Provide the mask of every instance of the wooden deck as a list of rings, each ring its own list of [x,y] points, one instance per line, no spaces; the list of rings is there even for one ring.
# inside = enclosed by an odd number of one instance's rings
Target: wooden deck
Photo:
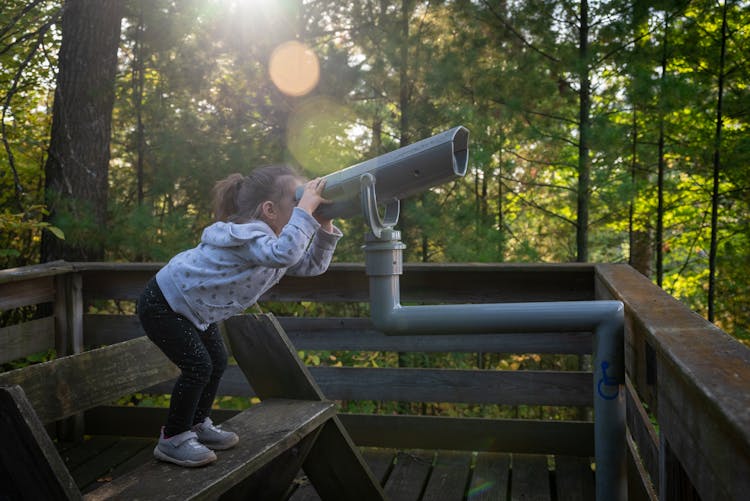
[[[442,501],[507,500],[594,500],[594,474],[588,459],[575,457],[519,454],[477,453],[458,451],[434,451],[418,450],[400,451],[389,449],[364,448],[363,454],[374,474],[381,482],[389,500],[417,501],[438,500]],[[91,492],[105,483],[147,461],[153,461],[152,451],[155,444],[154,439],[108,436],[90,436],[84,443],[73,446],[60,446],[60,452],[75,481],[83,493]],[[320,498],[301,472],[288,499],[292,501],[314,501]]]

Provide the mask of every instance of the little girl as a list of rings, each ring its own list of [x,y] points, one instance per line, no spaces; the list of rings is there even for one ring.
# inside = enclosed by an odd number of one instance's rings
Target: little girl
[[[158,459],[189,467],[205,465],[218,459],[213,451],[231,448],[240,440],[236,434],[214,426],[209,416],[221,377],[227,365],[227,353],[216,323],[245,310],[285,275],[310,276],[321,274],[328,268],[336,245],[342,234],[329,220],[312,216],[317,207],[326,201],[320,197],[326,181],[319,179],[306,182],[300,201],[295,200],[295,191],[303,182],[299,175],[288,166],[276,165],[256,169],[247,176],[232,174],[214,186],[214,209],[216,222],[204,229],[199,246],[175,255],[151,280],[138,300],[137,311],[146,335],[182,370],[172,392],[169,413],[153,455]]]

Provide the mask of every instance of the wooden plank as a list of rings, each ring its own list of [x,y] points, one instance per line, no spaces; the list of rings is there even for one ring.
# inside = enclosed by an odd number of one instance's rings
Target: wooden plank
[[[362,453],[363,457],[367,463],[374,475],[381,485],[384,485],[394,465],[395,459],[395,451],[389,449],[371,448],[363,448]]]
[[[116,441],[96,455],[70,469],[72,475],[77,484],[82,491],[89,491],[93,488],[105,483],[113,477],[113,470],[118,466],[124,463],[144,449],[148,448],[153,449],[154,440],[141,438],[127,438],[117,437]]]
[[[306,367],[322,393],[331,400],[378,400],[440,402],[460,402],[517,405],[592,406],[591,373],[586,372],[524,371],[491,371],[442,369],[400,369],[320,367]],[[237,366],[229,365],[220,383],[218,394],[227,396],[248,397],[255,396],[255,392]],[[155,386],[144,389],[146,393],[169,394],[174,381],[165,381]]]
[[[659,372],[659,406],[657,418],[659,423],[660,439],[670,447],[668,454],[660,443],[660,460],[667,463],[666,475],[659,478],[659,489],[668,493],[690,493],[695,487],[701,499],[744,499],[750,490],[750,455],[744,455],[742,444],[734,442],[731,430],[721,426],[721,422],[709,409],[701,408],[701,398],[684,385],[684,374],[668,369],[666,364],[661,364]]]
[[[117,496],[122,499],[153,499],[156,493],[162,500],[213,499],[230,489],[285,451],[297,444],[301,438],[311,433],[334,415],[335,409],[332,403],[270,399],[239,414],[225,423],[224,428],[237,432],[241,439],[237,446],[225,451],[218,451],[221,459],[203,468],[191,469],[152,460],[128,474],[117,478],[85,496],[86,500],[99,500]]]
[[[73,271],[73,264],[61,260],[41,264],[0,270],[0,284],[6,284],[15,282],[28,281],[43,277],[51,277]]]
[[[310,484],[306,477],[303,479],[298,479],[299,484],[296,489],[290,496],[288,501],[320,501],[321,499],[317,492],[312,484]]]
[[[152,438],[145,441],[147,442],[140,450],[125,461],[115,466],[107,476],[97,479],[96,482],[81,488],[81,490],[84,495],[112,481],[112,479],[128,474],[137,468],[153,459],[153,449],[156,444],[156,439]],[[141,438],[136,438],[133,440],[144,440]]]
[[[108,403],[122,395],[131,393],[160,381],[176,377],[178,370],[150,340],[146,337],[66,357],[0,374],[0,385],[17,384],[22,386],[41,421],[46,423],[64,418],[90,408]]]
[[[1,328],[0,329],[0,363],[4,363],[22,358],[33,354],[47,351],[55,346],[54,317],[45,317]]]
[[[151,267],[124,267],[120,266],[93,270],[90,266],[80,272],[83,280],[84,301],[89,302],[102,299],[109,299],[134,301],[138,298],[148,282],[158,270]]]
[[[409,501],[418,500],[424,488],[431,470],[432,464],[434,457],[434,453],[425,451],[410,451],[409,453],[401,452],[397,455],[393,470],[384,487],[387,498],[392,501]]]
[[[401,281],[401,299],[407,301],[469,303],[476,302],[514,302],[537,301],[589,300],[594,298],[593,273],[594,267],[589,264],[543,265],[529,264],[441,264],[405,263]],[[262,301],[369,302],[367,278],[364,265],[360,264],[337,263],[332,265],[325,274],[314,277],[301,277],[285,276],[278,285],[261,297]]]
[[[323,426],[318,439],[304,464],[304,470],[323,499],[336,499],[340,496],[345,499],[351,499],[356,492],[357,499],[368,500],[381,500],[385,498],[381,486],[368,467],[357,448],[338,418],[334,417]]]
[[[594,456],[593,422],[519,420],[422,416],[351,414],[340,414],[339,417],[353,439],[359,446],[418,449],[431,449],[558,454],[581,456]]]
[[[467,499],[474,501],[504,501],[508,499],[509,491],[510,470],[511,458],[510,454],[504,453],[494,453],[480,452],[476,459],[471,481],[467,495]]]
[[[80,494],[75,483],[21,388],[17,386],[0,386],[0,472],[0,499],[80,499]]]
[[[365,448],[361,451],[362,455],[376,478],[380,480],[380,484],[384,485],[385,481],[393,466],[396,455],[396,451],[388,449]],[[290,497],[288,501],[320,501],[321,497],[305,476],[298,477],[296,481],[299,485]]]
[[[55,305],[55,314],[58,321],[56,325],[56,346],[59,356],[73,354],[82,352],[84,348],[83,335],[83,315],[82,280],[80,274],[70,274],[63,277],[58,277],[57,283],[58,299]]]
[[[546,456],[540,455],[512,454],[511,485],[511,500],[538,501],[547,501],[551,499],[551,492],[549,479],[548,460]]]
[[[96,314],[83,314],[83,320],[84,342],[86,346],[99,346],[113,344],[144,336],[145,332],[142,327],[137,315]]]
[[[94,408],[86,411],[85,416],[86,433],[90,435],[119,435],[135,437],[148,437],[153,438],[158,437],[160,428],[165,424],[168,410],[166,407],[158,407],[140,406],[136,407],[120,406],[111,406],[107,405]],[[211,415],[213,421],[218,424],[238,414],[239,410],[213,409]]]
[[[319,428],[302,439],[298,444],[284,452],[261,468],[257,472],[222,494],[220,500],[225,501],[242,501],[246,500],[269,501],[285,500],[290,492],[294,488],[293,481],[303,462],[317,439]]]
[[[626,409],[627,427],[634,442],[639,459],[642,462],[646,472],[658,490],[658,476],[659,461],[658,438],[656,431],[629,378],[626,376]]]
[[[614,296],[625,304],[626,315],[644,334],[646,343],[653,348],[656,365],[655,385],[657,390],[656,407],[650,409],[656,413],[660,428],[660,438],[666,440],[702,498],[742,499],[750,490],[750,394],[747,390],[750,384],[750,350],[655,286],[650,281],[627,266],[599,265],[596,270],[603,285]],[[640,395],[645,396],[637,379],[635,385]],[[647,359],[638,363],[647,367]],[[664,488],[659,478],[660,491]],[[665,452],[659,448],[662,459]]]
[[[594,473],[591,467],[591,460],[587,458],[558,455],[555,458],[555,484],[557,501],[595,501],[595,482]]]
[[[591,372],[462,370],[455,369],[387,368],[309,367],[310,372],[328,398],[340,400],[379,400],[441,402],[460,402],[516,405],[593,406],[592,377]]]
[[[244,315],[230,318],[224,323],[235,359],[251,384],[263,400],[276,397],[316,400],[323,400],[323,395],[307,369],[299,358],[297,352],[274,317],[270,315]],[[336,416],[325,424],[304,465],[305,471],[323,498],[340,497],[379,500],[383,498],[382,490],[338,419]]]
[[[278,317],[279,322],[296,348],[302,350],[390,351],[403,352],[464,352],[509,353],[590,354],[592,350],[592,333],[515,333],[468,335],[441,335],[389,336],[373,328],[370,318],[335,317],[329,318],[293,317]]]
[[[655,490],[651,477],[644,466],[638,453],[637,446],[632,437],[629,431],[626,434],[626,442],[628,447],[627,462],[627,477],[628,499],[634,501],[657,501],[658,497],[657,490]]]
[[[298,317],[283,317],[278,320],[297,350],[361,351],[430,352],[534,353],[547,354],[590,354],[592,350],[592,335],[588,333],[569,332],[565,333],[509,333],[505,334],[389,336],[372,328],[371,320],[367,318],[336,317],[328,318]],[[139,337],[145,334],[136,315],[92,314],[83,314],[83,322],[85,345],[96,346],[112,344]]]
[[[654,351],[647,341],[649,336],[647,327],[628,309],[627,303],[625,303],[626,308],[625,315],[625,336],[624,349],[626,373],[637,390],[642,400],[648,404],[652,411],[656,412],[657,406],[655,381],[648,374],[656,368],[649,365],[656,362],[648,355]],[[595,282],[596,286],[597,299],[608,300],[621,300],[622,296],[614,291],[613,286],[604,275],[597,274]]]
[[[50,276],[45,276],[22,281],[11,281],[4,283],[0,283],[0,311],[9,310],[26,306],[52,302],[55,298],[54,278]]]
[[[469,478],[472,459],[471,453],[451,451],[438,451],[426,488],[422,497],[422,501],[442,501],[453,500],[460,501],[464,499]]]
[[[118,440],[117,435],[110,435],[108,436],[97,436],[85,437],[83,441],[78,443],[67,443],[71,445],[60,453],[69,471],[72,471],[99,455],[116,444]]]

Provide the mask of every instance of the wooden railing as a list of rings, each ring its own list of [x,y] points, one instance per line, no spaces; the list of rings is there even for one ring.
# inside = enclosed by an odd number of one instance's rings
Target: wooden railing
[[[665,499],[742,499],[750,489],[750,350],[692,312],[626,265],[499,265],[484,264],[406,265],[400,284],[403,303],[481,303],[609,299],[623,300],[626,308],[626,346],[629,465],[630,499],[660,498]],[[58,262],[0,272],[0,309],[6,316],[13,309],[39,305],[47,314],[0,328],[0,364],[53,348],[60,354],[77,353],[90,347],[115,343],[143,335],[131,304],[147,281],[159,268],[159,264]],[[325,396],[335,400],[358,400],[587,407],[592,404],[592,377],[589,371],[503,371],[478,369],[310,367]],[[593,425],[587,421],[497,419],[393,415],[342,414],[342,419],[357,444],[390,447],[478,450],[593,456]],[[374,330],[367,318],[279,317],[296,349],[337,351],[589,354],[592,348],[591,333],[562,333],[388,337]],[[261,301],[336,303],[367,303],[369,290],[363,264],[336,264],[320,278],[286,278]],[[138,407],[103,407],[85,414],[86,433],[114,433],[152,436],[163,419],[164,410]],[[245,397],[253,393],[237,369],[231,366],[223,379],[219,394]],[[95,307],[101,300],[122,300],[122,314],[100,313]],[[167,384],[150,391],[170,393]]]

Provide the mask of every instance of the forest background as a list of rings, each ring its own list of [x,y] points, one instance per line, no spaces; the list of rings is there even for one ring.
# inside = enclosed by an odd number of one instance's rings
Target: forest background
[[[541,0],[519,1],[133,0],[5,0],[0,7],[0,81],[2,153],[0,160],[0,267],[8,268],[52,260],[163,261],[196,242],[202,228],[211,221],[210,188],[218,178],[264,164],[290,161],[310,177],[323,175],[461,124],[471,130],[468,176],[404,203],[400,223],[408,262],[628,262],[695,311],[750,345],[750,25],[750,3],[743,1]],[[362,261],[363,221],[338,221],[346,234],[334,259],[340,262]],[[293,60],[271,68],[285,47]],[[284,82],[284,75],[316,78]]]

